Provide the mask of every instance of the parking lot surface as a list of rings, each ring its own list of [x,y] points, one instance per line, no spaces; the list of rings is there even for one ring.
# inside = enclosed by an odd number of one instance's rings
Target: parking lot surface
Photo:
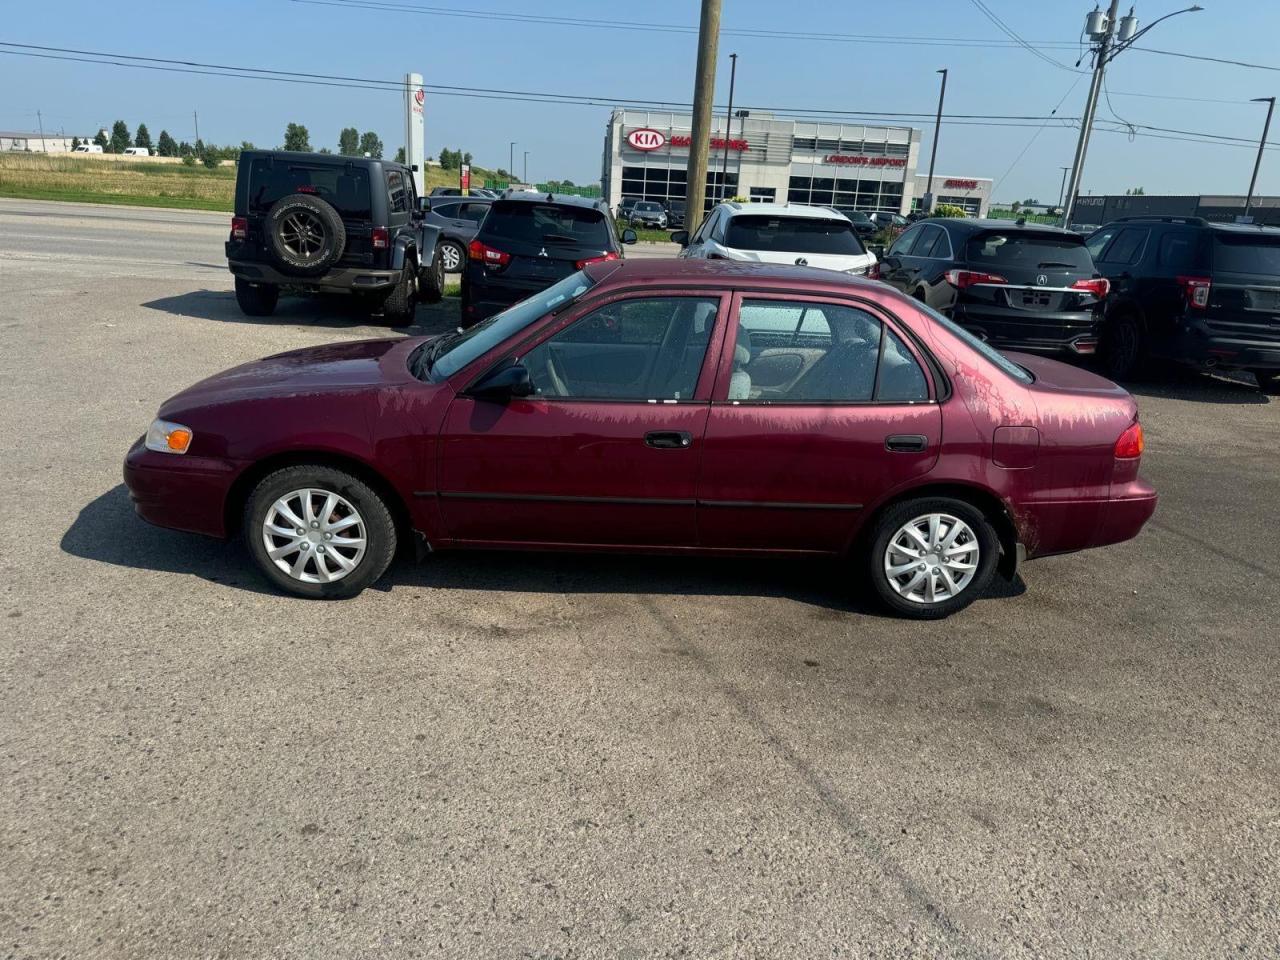
[[[241,317],[220,255],[226,216],[0,200],[0,446],[4,481],[3,626],[0,636],[0,944],[3,957],[1187,957],[1274,957],[1280,949],[1280,547],[1280,407],[1242,380],[1188,376],[1135,387],[1149,441],[1142,469],[1163,497],[1153,523],[1131,544],[1027,564],[1019,583],[940,624],[892,620],[847,595],[844,568],[822,564],[493,554],[397,563],[380,587],[341,604],[278,596],[249,567],[240,547],[153,528],[134,518],[120,475],[121,458],[166,396],[223,367],[288,348],[389,334],[336,304],[289,299],[270,320]],[[420,311],[415,333],[449,328],[457,302]]]

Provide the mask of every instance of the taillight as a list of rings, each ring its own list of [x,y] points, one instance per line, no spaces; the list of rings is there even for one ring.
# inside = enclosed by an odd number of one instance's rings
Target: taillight
[[[1205,309],[1208,305],[1211,286],[1211,278],[1203,277],[1177,276],[1177,281],[1182,287],[1188,306],[1197,309]]]
[[[1116,442],[1114,450],[1115,459],[1135,459],[1141,456],[1145,446],[1143,431],[1140,423],[1135,420],[1121,435]]]
[[[1105,298],[1109,292],[1110,283],[1108,279],[1104,278],[1094,278],[1078,280],[1071,284],[1071,289],[1085,291],[1093,294],[1100,299]]]
[[[482,262],[487,266],[498,267],[505,267],[510,261],[511,255],[491,247],[479,240],[473,240],[469,245],[469,256],[471,260]]]
[[[1007,278],[997,275],[983,272],[958,269],[954,269],[946,272],[945,277],[947,282],[958,289],[962,289],[979,284],[1008,284]]]
[[[381,227],[376,227],[372,230],[371,239],[372,247],[376,250],[383,250],[389,248],[389,233],[388,229]]]
[[[576,268],[580,270],[589,264],[601,262],[621,260],[620,255],[615,252],[608,252],[602,255],[583,259],[576,262]]]
[[[231,233],[233,239],[242,241],[247,239],[248,220],[244,217],[233,217],[231,224]]]

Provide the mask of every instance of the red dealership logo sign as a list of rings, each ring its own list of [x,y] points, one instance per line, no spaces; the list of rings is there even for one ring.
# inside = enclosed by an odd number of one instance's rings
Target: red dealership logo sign
[[[738,138],[732,138],[727,141],[728,148],[737,151],[749,151],[749,143],[746,139]],[[691,135],[673,135],[670,140],[672,147],[689,147],[692,143]],[[721,137],[715,137],[709,142],[712,150],[723,150],[726,145],[726,140]]]
[[[974,179],[969,179],[952,178],[944,180],[944,187],[964,189],[975,189],[978,185],[978,181]]]
[[[823,157],[823,163],[849,165],[870,166],[905,167],[907,162],[905,158],[878,156],[829,154]]]
[[[414,99],[418,106],[423,106],[425,99],[425,92],[423,88],[418,88],[414,94]]]
[[[627,136],[627,143],[634,149],[647,152],[659,149],[667,143],[667,137],[659,131],[649,128],[633,129]]]

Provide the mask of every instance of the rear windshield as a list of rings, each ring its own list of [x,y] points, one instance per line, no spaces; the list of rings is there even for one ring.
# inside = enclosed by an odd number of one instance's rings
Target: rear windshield
[[[1019,231],[1015,232],[994,232],[982,234],[968,242],[967,255],[970,263],[1032,270],[1059,267],[1070,268],[1092,273],[1095,267],[1081,236],[1057,235]]]
[[[249,184],[249,214],[264,214],[278,199],[297,193],[306,193],[318,196],[334,206],[342,217],[350,219],[371,219],[371,195],[368,172],[364,167],[329,164],[314,164],[259,158],[252,161]]]
[[[493,204],[484,222],[483,231],[485,236],[538,243],[571,241],[591,248],[606,249],[612,244],[604,216],[599,210],[546,203],[499,201]]]
[[[748,250],[843,255],[859,255],[865,252],[848,219],[826,219],[757,215],[740,215],[729,220],[724,245],[731,248]]]
[[[1213,262],[1214,270],[1223,272],[1275,276],[1280,276],[1280,238],[1256,236],[1240,236],[1215,234]]]

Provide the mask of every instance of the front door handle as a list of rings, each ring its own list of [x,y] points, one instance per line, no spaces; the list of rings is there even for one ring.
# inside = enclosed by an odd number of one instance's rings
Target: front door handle
[[[895,452],[924,452],[927,448],[928,442],[926,437],[922,435],[891,435],[885,438],[885,446],[888,451]]]
[[[682,431],[655,431],[646,434],[644,440],[647,446],[659,449],[683,449],[691,446],[692,438],[690,433]]]

